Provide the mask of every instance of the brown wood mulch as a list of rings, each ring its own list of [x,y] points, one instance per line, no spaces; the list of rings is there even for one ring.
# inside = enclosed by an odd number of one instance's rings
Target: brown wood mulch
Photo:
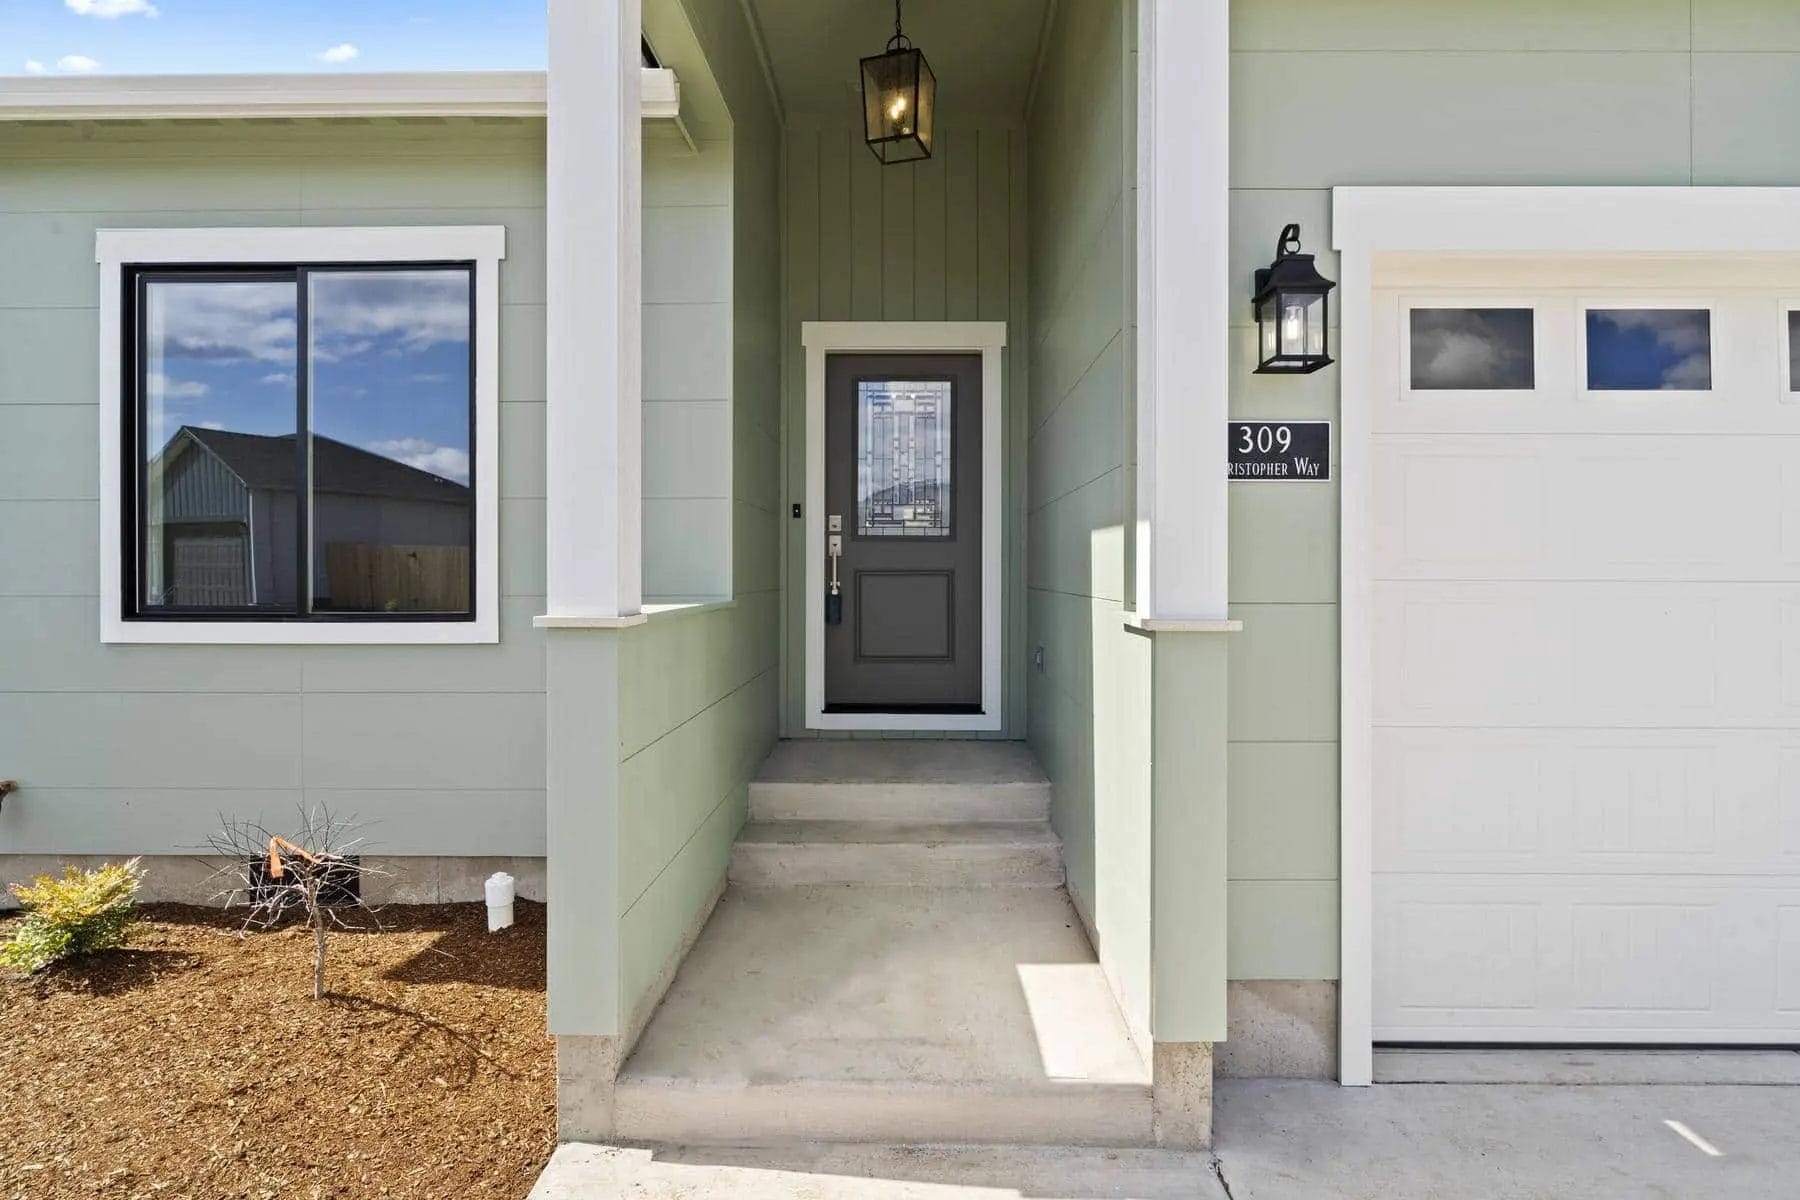
[[[544,908],[520,901],[515,927],[489,936],[482,905],[395,906],[379,913],[383,931],[331,933],[325,1001],[310,999],[311,935],[298,926],[241,935],[239,921],[216,911],[172,905],[148,905],[128,947],[50,969],[28,979],[0,979],[0,1197],[524,1197],[554,1146],[554,1056],[545,1025]]]

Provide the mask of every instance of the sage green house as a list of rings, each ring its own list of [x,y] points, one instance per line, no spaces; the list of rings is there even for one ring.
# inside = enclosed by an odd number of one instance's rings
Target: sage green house
[[[1205,1145],[1214,1075],[1398,1079],[1387,1045],[1800,1044],[1800,190],[1800,19],[1774,0],[1430,4],[1417,0],[915,0],[899,30],[878,0],[550,0],[549,70],[516,74],[0,79],[0,778],[0,867],[145,854],[155,894],[194,899],[191,855],[225,815],[279,824],[300,805],[363,818],[395,901],[473,900],[496,869],[550,907],[549,1005],[565,1137],[679,1142],[814,1139]]]

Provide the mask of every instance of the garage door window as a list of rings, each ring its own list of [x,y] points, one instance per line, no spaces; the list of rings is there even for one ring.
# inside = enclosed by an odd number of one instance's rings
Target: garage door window
[[[1530,308],[1476,308],[1420,307],[1409,310],[1409,357],[1410,385],[1413,390],[1531,390],[1534,386],[1534,311]]]
[[[1711,389],[1711,312],[1703,308],[1590,308],[1585,313],[1587,389],[1594,391],[1706,391]]]
[[[1789,393],[1800,392],[1800,310],[1790,309],[1785,312],[1786,348],[1788,366],[1787,377],[1787,384]]]

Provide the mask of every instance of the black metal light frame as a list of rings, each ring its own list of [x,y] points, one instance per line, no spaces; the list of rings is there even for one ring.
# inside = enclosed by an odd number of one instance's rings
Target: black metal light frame
[[[935,109],[935,76],[923,54],[902,31],[900,0],[895,1],[895,31],[882,54],[861,58],[860,69],[866,144],[884,166],[913,162],[931,158]],[[891,109],[896,99],[900,105],[898,113]]]
[[[1291,222],[1281,230],[1273,263],[1255,273],[1255,291],[1252,303],[1258,331],[1258,374],[1307,374],[1323,368],[1333,362],[1329,352],[1329,293],[1337,285],[1317,272],[1312,254],[1300,252],[1300,225]],[[1308,351],[1303,331],[1298,345],[1288,345],[1280,315],[1288,297],[1317,298],[1319,350]]]

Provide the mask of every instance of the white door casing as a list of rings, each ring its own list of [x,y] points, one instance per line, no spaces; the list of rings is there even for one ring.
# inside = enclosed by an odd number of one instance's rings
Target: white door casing
[[[808,729],[854,730],[998,731],[1003,723],[1002,639],[1003,635],[1003,403],[1002,352],[1006,343],[1005,322],[803,322],[801,328],[805,359],[806,396],[804,525],[805,535],[805,722]],[[982,360],[982,511],[981,712],[977,714],[826,713],[824,694],[825,490],[824,472],[825,362],[829,353],[979,353]]]
[[[1800,622],[1800,407],[1785,389],[1782,299],[1800,289],[1800,194],[1790,189],[1339,189],[1333,233],[1343,256],[1342,958],[1340,1079],[1369,1083],[1371,1040],[1754,1042],[1800,1037]],[[1534,392],[1409,393],[1402,389],[1405,305],[1502,301],[1536,310],[1539,372]],[[1589,304],[1712,308],[1712,391],[1588,393],[1581,382],[1581,312]]]

